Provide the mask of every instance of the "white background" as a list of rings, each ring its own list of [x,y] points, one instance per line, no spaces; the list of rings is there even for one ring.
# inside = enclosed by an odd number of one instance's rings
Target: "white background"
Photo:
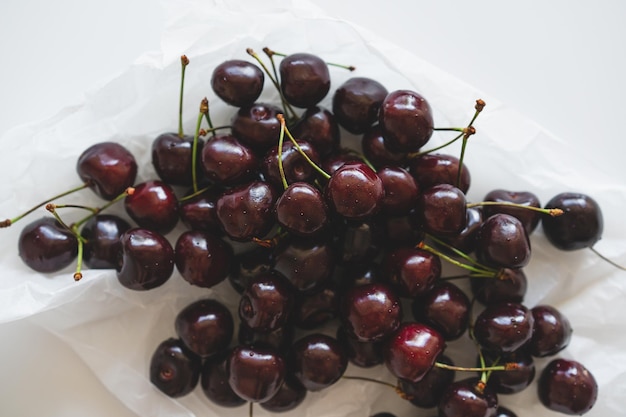
[[[558,0],[551,1],[529,0],[523,2],[481,1],[436,1],[314,0],[329,15],[348,20],[368,28],[525,114],[575,147],[589,148],[591,157],[601,158],[604,164],[622,164],[626,148],[622,129],[626,106],[626,48],[625,3],[619,0],[590,2]],[[3,0],[0,4],[0,54],[2,61],[0,81],[0,135],[15,126],[52,116],[64,107],[80,102],[85,91],[95,88],[124,70],[142,53],[159,49],[161,31],[164,19],[159,2],[148,0],[71,1]],[[0,362],[3,376],[0,380],[0,414],[8,416],[135,416],[104,388],[72,350],[44,331],[23,321],[0,325]]]

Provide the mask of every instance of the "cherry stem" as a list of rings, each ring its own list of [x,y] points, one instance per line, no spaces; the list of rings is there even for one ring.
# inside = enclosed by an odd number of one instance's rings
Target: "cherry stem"
[[[286,179],[282,158],[282,150],[284,141],[284,137],[286,128],[286,123],[284,117],[280,117],[279,119],[281,130],[280,128],[280,133],[278,145],[278,165],[280,176],[285,191],[288,187],[288,183]]]
[[[44,201],[31,208],[25,212],[13,218],[0,221],[0,228],[4,228],[10,226],[24,217],[30,214],[41,207],[46,205],[57,199],[61,198],[83,189],[89,187],[90,182],[86,182],[79,186],[59,194]]]
[[[185,73],[186,67],[189,63],[189,59],[183,54],[181,57],[181,80],[179,96],[179,107],[178,134],[181,138],[184,136],[182,119],[183,115],[183,97],[184,87]]]
[[[427,235],[428,238],[433,241],[439,245],[444,247],[463,259],[467,261],[477,267],[481,269],[481,271],[472,271],[484,276],[495,277],[499,273],[494,269],[480,263],[476,260],[453,246],[431,235]]]
[[[326,62],[327,66],[332,66],[352,71],[356,70],[356,67],[351,65],[347,65],[334,63],[330,62]],[[276,52],[266,47],[265,49],[264,47],[264,52],[270,56],[270,58],[274,55],[282,57],[286,57],[287,55],[282,53]]]
[[[211,186],[207,186],[186,196],[180,198],[179,201],[180,202],[184,202],[189,200],[202,194],[212,188]]]
[[[417,248],[425,250],[434,254],[454,265],[467,270],[473,272],[480,274],[486,274],[490,271],[483,270],[471,265],[463,263],[451,257],[446,255],[423,242],[421,242],[416,245]],[[492,272],[492,276],[496,276],[493,274]]]
[[[458,189],[461,181],[461,177],[465,152],[468,140],[471,135],[475,133],[475,130],[472,125],[480,113],[484,108],[486,104],[482,99],[477,99],[475,106],[475,112],[473,116],[468,125],[468,131],[463,134],[462,138],[462,142],[461,153],[459,159],[459,165],[457,174],[456,185]]]
[[[212,137],[215,137],[217,128],[214,127],[212,120],[210,116],[209,106],[208,99],[206,102],[206,108],[205,110],[202,106],[200,111],[205,111],[205,118],[206,118],[209,129],[204,131],[206,136],[207,131],[212,133]],[[204,104],[204,99],[203,102]]]
[[[451,140],[441,145],[431,149],[424,151],[420,151],[408,154],[408,158],[411,159],[417,158],[430,153],[437,151],[446,147],[452,144],[458,140],[459,139],[463,137],[464,133],[465,132],[463,132]]]
[[[526,209],[549,215],[553,217],[557,217],[564,214],[563,210],[559,208],[550,208],[548,209],[521,204],[517,203],[502,201],[484,201],[482,202],[472,203],[468,203],[465,207],[469,208],[481,206],[505,206]]]
[[[192,181],[193,189],[194,193],[198,192],[197,173],[196,171],[198,146],[199,133],[202,121],[205,115],[208,114],[208,99],[205,97],[201,102],[199,115],[198,115],[196,127],[192,147]]]
[[[470,372],[482,372],[501,371],[505,371],[518,369],[517,364],[513,363],[508,363],[503,365],[493,366],[469,367],[465,367],[455,366],[439,362],[435,362],[434,366],[439,368],[453,371]]]
[[[89,215],[81,219],[72,225],[72,229],[73,228],[77,230],[85,223],[92,218],[100,213],[123,199],[129,195],[133,194],[135,190],[133,187],[128,187],[125,191],[120,194],[113,199],[102,206],[95,208],[91,209],[92,213]]]
[[[626,267],[623,266],[618,264],[612,260],[608,258],[596,250],[594,247],[590,247],[590,250],[598,256],[603,260],[607,262],[613,266],[621,270],[626,271]]]
[[[300,146],[290,132],[288,128],[285,127],[285,132],[287,136],[293,144],[298,151],[312,167],[326,179],[330,179],[331,176],[327,173],[320,167],[314,162],[313,162]],[[280,122],[281,118],[284,122],[284,117],[282,114],[278,114],[277,117]]]
[[[387,386],[394,389],[395,390],[399,389],[398,388],[397,386],[391,383],[389,383],[385,381],[377,380],[372,378],[360,376],[351,376],[343,375],[342,377],[343,379],[354,380],[377,383],[383,385]]]
[[[292,118],[297,119],[298,117],[295,111],[289,104],[284,97],[282,91],[278,82],[278,76],[274,77],[265,64],[260,58],[256,52],[251,48],[247,48],[246,52],[256,60],[266,73],[274,85],[278,92],[280,96],[283,108],[286,113],[290,113]],[[274,63],[270,55],[270,60],[274,66]]]

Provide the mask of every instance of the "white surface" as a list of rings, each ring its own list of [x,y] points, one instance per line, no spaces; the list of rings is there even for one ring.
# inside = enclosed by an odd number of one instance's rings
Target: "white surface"
[[[471,2],[413,2],[338,1],[316,0],[329,14],[347,19],[368,28],[527,115],[564,139],[568,146],[587,148],[594,167],[620,163],[626,149],[620,135],[621,116],[626,113],[626,85],[621,77],[626,71],[625,56],[619,45],[626,36],[626,29],[620,24],[626,8],[623,2],[597,2],[592,6],[563,1],[551,2],[528,1],[514,7],[495,1]],[[142,0],[133,2],[29,2],[7,1],[0,3],[0,52],[3,57],[3,75],[0,81],[0,136],[11,127],[51,116],[66,106],[80,101],[83,94],[123,71],[143,52],[158,49],[163,15],[157,2]],[[23,416],[135,416],[108,392],[74,353],[54,337],[25,321],[0,325],[1,353],[6,377],[0,381],[0,411],[2,415]]]

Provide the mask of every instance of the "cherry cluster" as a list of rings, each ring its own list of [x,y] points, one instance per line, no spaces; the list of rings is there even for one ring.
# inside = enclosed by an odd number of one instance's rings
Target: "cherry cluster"
[[[236,313],[214,299],[201,297],[181,310],[175,320],[176,336],[163,341],[151,355],[150,381],[166,395],[177,398],[192,392],[199,383],[208,400],[227,408],[256,403],[270,412],[284,412],[300,405],[308,393],[326,389],[342,379],[387,383],[345,374],[349,363],[365,369],[383,364],[398,382],[390,386],[418,408],[437,408],[439,416],[515,416],[513,412],[498,405],[498,396],[520,392],[534,382],[536,371],[533,359],[555,356],[568,345],[573,330],[566,316],[550,305],[524,306],[528,281],[523,269],[531,257],[531,235],[541,222],[546,237],[560,250],[591,248],[601,238],[603,223],[600,207],[591,197],[578,193],[560,193],[542,207],[535,193],[496,189],[479,202],[467,201],[471,178],[463,159],[467,143],[476,130],[473,125],[486,103],[478,99],[468,126],[436,128],[429,102],[414,90],[388,91],[378,80],[352,76],[332,93],[332,110],[318,104],[329,95],[332,64],[311,53],[280,54],[265,47],[270,67],[252,50],[246,51],[256,61],[228,60],[216,67],[210,80],[213,93],[233,109],[229,125],[214,127],[206,98],[201,104],[194,135],[184,135],[181,120],[178,131],[160,134],[151,145],[152,163],[158,178],[135,184],[138,168],[134,156],[119,142],[99,143],[82,152],[76,167],[83,185],[41,203],[51,214],[25,225],[19,238],[19,255],[30,268],[45,273],[60,271],[76,261],[75,280],[81,279],[83,263],[91,269],[114,269],[121,286],[142,292],[163,285],[176,272],[191,285],[208,289],[227,280],[240,296]],[[555,358],[539,372],[538,397],[547,408],[568,414],[585,414],[595,403],[598,386],[592,374],[578,361]],[[476,366],[459,367],[446,351],[447,344],[466,336],[476,345]],[[88,187],[107,202],[99,208],[54,203],[63,196]],[[276,88],[281,103],[258,102],[267,77]],[[442,146],[425,149],[434,131],[453,132],[455,136]],[[68,225],[60,214],[65,207],[87,210],[85,217]],[[123,203],[127,218],[102,212],[117,202]],[[459,157],[441,151],[455,141],[463,141]],[[166,236],[182,223],[185,229],[172,244]],[[184,76],[189,60],[183,55],[180,100],[182,106]],[[444,263],[459,269],[461,274],[444,276]],[[344,137],[360,138],[358,149],[347,146]],[[6,227],[35,210],[1,223]],[[456,284],[466,279],[469,291]]]

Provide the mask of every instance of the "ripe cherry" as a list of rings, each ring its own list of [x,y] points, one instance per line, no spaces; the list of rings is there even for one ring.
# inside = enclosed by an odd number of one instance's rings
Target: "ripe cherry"
[[[264,152],[276,143],[280,133],[280,124],[276,116],[283,111],[275,105],[264,103],[254,103],[254,104],[240,108],[237,113],[233,116],[231,121],[232,129],[232,134],[242,142],[256,151],[260,152]]]
[[[296,182],[291,184],[281,195],[278,199],[275,206],[275,210],[277,222],[288,231],[296,235],[307,237],[318,235],[326,229],[330,222],[328,208],[321,192],[313,186],[304,182]]]
[[[534,210],[530,210],[520,207],[513,207],[505,205],[485,205],[483,208],[485,219],[496,213],[503,213],[511,215],[519,219],[522,223],[529,236],[536,228],[541,218],[542,214]],[[523,206],[541,208],[539,199],[534,193],[526,191],[512,191],[500,189],[496,189],[491,191],[484,197],[483,201],[488,202],[495,202],[514,203]]]
[[[56,272],[66,267],[72,263],[76,257],[78,252],[78,242],[76,237],[72,232],[62,225],[55,218],[51,217],[43,217],[28,224],[23,228],[18,239],[18,254],[25,264],[36,271],[45,273]]]
[[[226,306],[218,301],[213,299],[201,299],[191,303],[178,313],[175,320],[175,327],[177,335],[189,350],[200,357],[205,358],[224,352],[230,343],[234,332],[234,321],[230,312]]]
[[[325,156],[339,148],[340,142],[340,129],[333,113],[324,108],[316,106],[307,109],[302,115],[292,130],[295,137],[312,145],[320,156]]]
[[[187,350],[180,340],[172,338],[162,341],[151,356],[149,373],[151,383],[165,394],[171,397],[181,397],[192,392],[199,380],[201,365],[201,361],[199,357]]]
[[[372,216],[380,210],[385,193],[382,181],[370,167],[363,163],[355,162],[357,163],[347,163],[343,165],[332,174],[326,186],[326,197],[330,207],[340,215],[348,219],[357,220],[361,220]]]
[[[466,209],[467,204],[465,194],[458,188],[448,184],[439,184],[423,190],[418,199],[418,211],[425,231],[436,236],[445,236],[449,235],[453,236],[461,232],[465,228],[467,220]]]
[[[546,203],[545,208],[559,208],[565,211],[563,215],[554,217],[550,216],[542,216],[542,225],[545,235],[552,244],[559,249],[568,251],[591,247],[601,239],[603,230],[603,217],[599,204],[592,198],[584,194],[567,192],[556,195]]]
[[[239,345],[233,348],[227,360],[228,383],[234,392],[240,397],[250,402],[265,402],[272,398],[279,390],[284,381],[286,374],[286,363],[282,356],[271,348]]]
[[[547,305],[538,305],[530,309],[534,319],[533,334],[527,348],[532,355],[536,357],[544,357],[554,355],[567,347],[570,341],[573,331],[570,323],[567,317],[554,307]]]
[[[342,346],[335,338],[319,333],[311,333],[296,341],[291,350],[290,364],[296,377],[308,391],[318,391],[327,388],[337,382],[343,375],[347,367],[348,361]]]
[[[503,353],[509,353],[513,352],[526,344],[532,338],[534,320],[533,316],[529,309],[522,304],[512,303],[502,303],[486,307],[478,316],[475,321],[473,333],[476,340],[483,347],[488,350]]]
[[[132,227],[126,220],[118,216],[109,214],[101,214],[93,217],[86,222],[81,229],[81,236],[86,240],[83,251],[83,260],[88,267],[94,269],[116,269],[119,254],[121,250],[120,236]]]
[[[478,259],[485,264],[492,266],[506,268],[520,268],[526,266],[530,260],[531,250],[531,244],[523,224],[515,217],[508,214],[496,213],[485,220],[480,227],[477,235],[476,246],[476,254]]]
[[[586,367],[577,361],[564,359],[555,359],[548,364],[543,370],[540,376],[537,387],[539,399],[548,409],[565,414],[582,415],[588,412],[594,405],[597,399],[598,393],[598,386],[594,376]]]
[[[223,186],[231,186],[239,184],[252,179],[256,176],[259,166],[258,158],[250,148],[239,141],[235,136],[228,134],[220,134],[208,140],[206,144],[202,147],[201,157],[202,167],[206,176],[209,180],[217,183]]]
[[[245,288],[241,296],[238,311],[239,317],[242,323],[250,329],[260,332],[271,332],[285,325],[291,317],[294,306],[294,290],[289,282],[282,276],[276,273],[265,273],[251,279]]]
[[[388,94],[382,103],[379,115],[379,120],[388,148],[396,152],[416,152],[429,141],[433,131],[433,119],[431,107],[425,99],[416,92],[408,90],[396,90]]]
[[[153,180],[144,182],[136,186],[134,192],[126,197],[124,203],[126,211],[131,218],[136,222],[138,226],[156,231],[162,234],[166,234],[173,230],[179,219],[179,205],[178,200],[171,186],[159,180]]]
[[[227,242],[206,232],[196,231],[190,230],[182,233],[178,238],[175,245],[175,264],[182,277],[189,283],[200,287],[209,288],[218,284],[224,280],[230,272],[233,255],[233,249]]]
[[[228,376],[226,368],[226,361],[229,355],[230,351],[214,356],[204,361],[201,371],[200,382],[202,390],[206,397],[213,403],[223,407],[239,407],[247,402],[237,395],[232,389],[228,383]]]
[[[439,413],[439,417],[485,417],[495,415],[498,406],[498,402],[496,393],[477,379],[475,378],[468,378],[453,383],[449,385],[442,395],[438,407]]]
[[[362,134],[378,120],[378,113],[383,101],[388,93],[387,89],[377,81],[366,77],[354,77],[349,79],[337,88],[333,96],[332,106],[333,112],[340,125],[353,134]]]
[[[233,59],[224,62],[215,67],[211,77],[211,86],[216,95],[222,99],[226,103],[236,107],[242,107],[252,105],[258,98],[262,92],[265,76],[263,72],[259,67],[252,63],[242,60]]]
[[[282,59],[279,65],[280,81],[280,85],[283,96],[289,103],[297,107],[304,108],[309,108],[315,106],[326,96],[330,89],[330,75],[328,66],[322,59],[315,55],[307,53],[297,53],[286,56]]]

